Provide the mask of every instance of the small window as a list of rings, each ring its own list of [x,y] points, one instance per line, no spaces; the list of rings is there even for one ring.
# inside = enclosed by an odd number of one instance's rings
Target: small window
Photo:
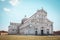
[[[45,27],[41,27],[42,31],[44,28]]]
[[[52,23],[51,26],[53,26]]]
[[[22,20],[21,24],[25,23],[23,22]]]
[[[47,36],[49,33],[49,29],[47,29]]]
[[[41,28],[43,28],[42,26]]]
[[[35,28],[36,30],[37,32],[37,28]]]
[[[14,31],[14,29],[11,30]]]

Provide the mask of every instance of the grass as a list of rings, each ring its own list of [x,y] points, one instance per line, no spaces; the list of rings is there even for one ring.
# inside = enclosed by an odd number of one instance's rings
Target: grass
[[[60,36],[27,36],[23,35],[25,36],[21,35],[1,35],[0,38],[0,40],[60,40]]]

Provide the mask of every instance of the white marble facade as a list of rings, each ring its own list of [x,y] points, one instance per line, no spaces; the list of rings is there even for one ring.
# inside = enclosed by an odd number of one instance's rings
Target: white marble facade
[[[47,12],[45,10],[41,9],[40,10],[36,10],[38,11],[33,15],[31,17],[22,19],[21,23],[15,23],[11,22],[8,28],[8,33],[10,34],[14,34],[27,35],[43,35],[47,34],[45,35],[52,34],[53,34],[53,22],[52,22],[48,19],[47,18]]]

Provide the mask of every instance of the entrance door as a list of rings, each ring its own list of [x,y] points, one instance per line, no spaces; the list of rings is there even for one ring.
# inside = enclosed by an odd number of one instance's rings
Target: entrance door
[[[47,31],[47,35],[49,35],[49,31]]]
[[[37,31],[35,31],[35,35],[37,35]]]
[[[47,29],[47,35],[49,35],[49,29]]]
[[[43,35],[44,34],[42,29],[41,31],[41,35]]]

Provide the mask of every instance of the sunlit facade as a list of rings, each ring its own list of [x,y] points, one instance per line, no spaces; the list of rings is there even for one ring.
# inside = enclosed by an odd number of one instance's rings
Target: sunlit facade
[[[47,18],[47,12],[43,9],[39,9],[41,10],[37,10],[37,12],[30,17],[28,18],[23,18],[21,22],[22,23],[13,23],[11,22],[8,28],[8,33],[10,34],[14,34],[18,35],[16,34],[23,35],[46,35],[53,34],[53,22],[52,22],[48,19]]]

